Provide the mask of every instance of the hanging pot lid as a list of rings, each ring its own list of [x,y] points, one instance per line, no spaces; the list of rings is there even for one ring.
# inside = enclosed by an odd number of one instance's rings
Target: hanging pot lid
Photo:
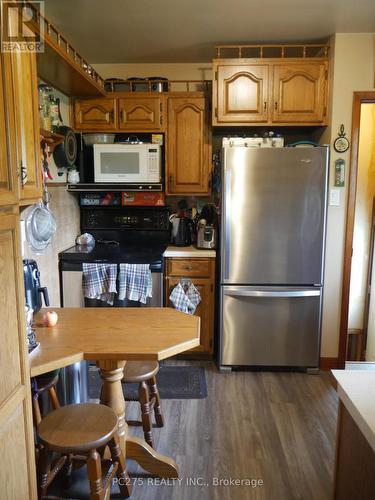
[[[22,214],[22,218],[25,223],[25,230],[27,242],[32,250],[36,252],[44,251],[51,241],[57,227],[56,220],[52,212],[41,203],[37,203],[27,208]]]

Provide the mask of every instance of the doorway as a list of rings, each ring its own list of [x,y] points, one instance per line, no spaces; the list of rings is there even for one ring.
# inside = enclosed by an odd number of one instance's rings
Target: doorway
[[[350,168],[348,206],[344,261],[342,299],[339,350],[339,367],[344,369],[346,360],[365,361],[373,350],[375,362],[375,323],[369,330],[369,318],[375,320],[375,297],[371,298],[370,282],[375,283],[372,279],[372,272],[375,268],[372,264],[374,257],[374,228],[375,170],[375,92],[354,92],[352,134],[352,146]],[[369,350],[366,357],[367,345],[374,347]],[[375,294],[375,287],[371,293]]]

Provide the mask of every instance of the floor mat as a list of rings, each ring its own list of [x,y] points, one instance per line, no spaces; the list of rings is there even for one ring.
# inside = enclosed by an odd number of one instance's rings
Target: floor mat
[[[207,387],[205,375],[205,371],[204,367],[161,365],[158,373],[156,377],[160,395],[162,399],[201,399],[207,397]],[[100,395],[101,381],[98,371],[95,367],[90,367],[89,376],[89,399],[99,399]],[[128,398],[135,398],[138,394],[138,384],[125,384],[124,389]]]

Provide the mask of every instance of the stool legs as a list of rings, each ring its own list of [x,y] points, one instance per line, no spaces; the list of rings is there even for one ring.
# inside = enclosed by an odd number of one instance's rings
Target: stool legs
[[[117,469],[116,476],[118,480],[118,484],[121,494],[127,498],[131,496],[132,488],[129,477],[126,470],[126,466],[124,456],[121,450],[118,436],[115,434],[111,441],[108,443],[110,448],[112,461],[118,463],[118,467]]]
[[[148,386],[146,382],[142,381],[139,385],[139,400],[141,407],[142,422],[144,434],[145,441],[153,448],[152,435],[152,426],[151,413],[150,396]]]
[[[160,399],[160,397],[157,384],[156,379],[155,377],[151,377],[148,381],[149,386],[150,390],[150,400],[154,399],[154,414],[156,423],[158,427],[163,427],[164,425],[164,420],[161,408]]]
[[[91,450],[88,458],[87,465],[88,475],[90,483],[90,500],[103,500],[102,476],[101,459],[99,453],[95,450]]]
[[[39,452],[38,469],[39,480],[38,483],[38,499],[41,500],[46,494],[48,483],[49,473],[50,469],[49,458],[49,451],[44,445]]]
[[[60,404],[56,393],[55,386],[54,386],[49,389],[49,395],[53,409],[55,410],[60,408]]]

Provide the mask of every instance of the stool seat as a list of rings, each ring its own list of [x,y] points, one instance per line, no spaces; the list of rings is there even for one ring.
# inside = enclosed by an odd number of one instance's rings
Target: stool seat
[[[75,404],[62,407],[50,413],[44,417],[38,426],[37,431],[40,441],[50,449],[60,453],[75,452],[84,452],[99,448],[104,445],[110,440],[117,430],[118,422],[117,416],[111,408],[100,404],[92,403],[86,403],[84,404]]]
[[[137,383],[141,382],[145,380],[149,380],[157,374],[159,370],[159,363],[156,361],[129,361],[125,364],[123,382],[128,383]]]

